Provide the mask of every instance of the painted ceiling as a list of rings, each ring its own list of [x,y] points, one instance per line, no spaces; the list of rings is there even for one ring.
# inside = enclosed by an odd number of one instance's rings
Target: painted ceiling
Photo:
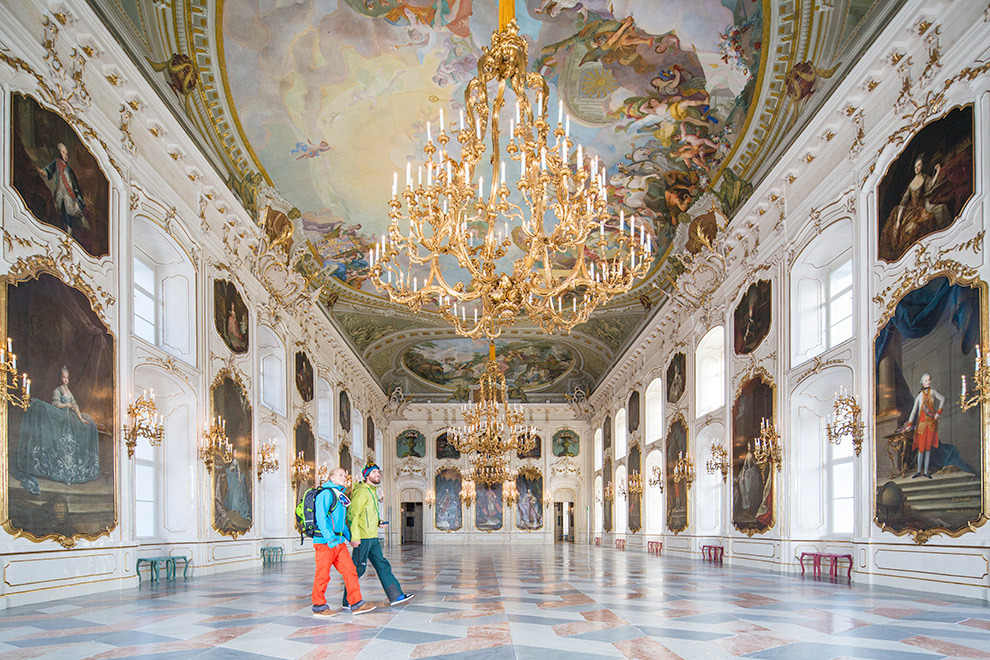
[[[434,121],[442,108],[451,119],[463,105],[464,91],[497,22],[497,0],[178,0],[163,10],[152,0],[90,1],[261,225],[270,231],[274,211],[291,224],[292,248],[299,268],[324,290],[324,309],[387,392],[396,385],[419,395],[457,396],[488,348],[456,337],[434,314],[413,315],[382,300],[367,278],[366,251],[386,230],[391,175],[422,151],[428,119]],[[612,209],[646,218],[659,252],[654,269],[637,288],[612,302],[566,336],[548,336],[522,323],[497,344],[503,369],[521,392],[556,394],[592,387],[665,298],[691,218],[715,208],[730,219],[817,102],[824,98],[897,3],[864,0],[516,0],[516,17],[529,44],[530,67],[548,79],[553,109],[559,100],[574,119],[571,136],[606,163]]]

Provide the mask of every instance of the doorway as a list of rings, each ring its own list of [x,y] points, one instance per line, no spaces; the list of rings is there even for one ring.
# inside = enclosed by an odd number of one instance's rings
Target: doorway
[[[400,508],[402,517],[401,534],[401,544],[414,543],[422,544],[423,540],[423,511],[421,502],[402,502]]]
[[[574,507],[573,502],[554,502],[554,534],[555,542],[574,542]]]

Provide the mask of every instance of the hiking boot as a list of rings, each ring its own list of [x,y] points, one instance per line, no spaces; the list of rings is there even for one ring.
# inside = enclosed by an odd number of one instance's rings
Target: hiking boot
[[[359,606],[352,606],[351,610],[353,615],[358,615],[368,613],[376,609],[377,606],[375,604],[368,602],[364,602]]]
[[[313,605],[312,612],[313,616],[327,618],[335,616],[338,614],[338,611],[330,609],[328,605],[317,606]]]
[[[391,601],[390,605],[394,606],[408,601],[412,599],[415,594],[400,594],[395,600]]]

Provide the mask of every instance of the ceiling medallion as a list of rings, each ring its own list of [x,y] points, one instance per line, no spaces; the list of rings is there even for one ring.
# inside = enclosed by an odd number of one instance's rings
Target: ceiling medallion
[[[477,76],[468,84],[457,130],[449,131],[442,109],[436,137],[428,122],[424,163],[414,171],[407,162],[404,188],[398,188],[398,173],[393,180],[388,231],[369,253],[370,278],[392,301],[418,311],[424,307],[436,310],[461,336],[493,338],[525,316],[546,332],[566,332],[586,320],[597,306],[626,291],[649,271],[654,247],[644,221],[609,214],[604,165],[570,140],[570,121],[559,104],[553,145],[547,111],[549,87],[540,73],[528,71],[528,43],[519,35],[512,0],[500,0],[500,28],[493,33],[491,46],[482,49]],[[505,91],[510,86],[516,98],[514,107],[506,106]],[[500,124],[509,126],[507,143],[503,143]],[[497,85],[494,98],[489,100],[489,85]],[[506,159],[514,162],[508,173]]]

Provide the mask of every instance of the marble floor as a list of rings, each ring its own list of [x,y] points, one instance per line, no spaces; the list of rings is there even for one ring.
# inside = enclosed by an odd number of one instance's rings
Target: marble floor
[[[990,606],[945,597],[753,570],[588,546],[559,545],[555,547],[405,547],[388,553],[405,591],[417,596],[407,604],[389,608],[372,568],[361,581],[365,596],[384,605],[374,612],[358,617],[344,613],[324,621],[310,615],[311,562],[302,560],[208,576],[198,576],[131,589],[0,611],[0,656],[5,660],[28,658],[284,658],[383,659],[430,658],[488,660],[555,660],[705,658],[932,660],[944,658],[990,658]],[[335,575],[327,595],[332,605],[339,606],[341,581]]]

